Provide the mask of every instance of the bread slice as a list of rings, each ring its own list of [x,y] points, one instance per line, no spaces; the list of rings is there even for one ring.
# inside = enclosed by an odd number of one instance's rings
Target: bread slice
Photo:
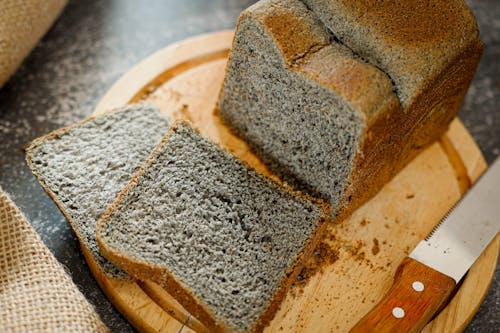
[[[293,185],[330,202],[334,214],[344,216],[371,197],[424,147],[440,137],[457,111],[473,76],[482,48],[474,18],[462,1],[405,1],[399,2],[320,0],[262,0],[245,10],[240,16],[223,86],[219,97],[218,114],[235,133],[244,139],[272,170]]]
[[[29,166],[45,190],[55,202],[70,223],[82,246],[91,253],[99,268],[112,277],[122,279],[130,278],[127,274],[113,265],[100,255],[95,237],[95,228],[97,220],[131,178],[132,175],[146,159],[163,135],[167,132],[169,125],[165,115],[161,114],[153,104],[137,104],[120,108],[100,116],[88,118],[72,126],[60,129],[35,140],[26,151],[26,158]]]
[[[273,316],[287,288],[299,272],[303,258],[310,254],[320,235],[328,214],[327,204],[316,202],[283,188],[250,169],[192,129],[186,122],[176,122],[145,164],[99,221],[97,229],[97,239],[103,255],[138,279],[152,279],[169,291],[188,311],[214,332],[259,332]]]

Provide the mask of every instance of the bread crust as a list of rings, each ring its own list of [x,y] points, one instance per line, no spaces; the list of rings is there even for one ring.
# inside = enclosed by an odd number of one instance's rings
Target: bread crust
[[[447,42],[452,38],[457,38],[456,30],[461,30],[464,26],[474,30],[471,25],[474,19],[464,0],[434,0],[422,2],[411,0],[390,1],[368,0],[349,1],[345,0],[322,0],[321,2],[339,3],[338,7],[347,16],[355,18],[357,24],[369,27],[374,34],[385,37],[381,43],[401,45],[405,47],[425,48],[437,48],[436,43],[443,41]],[[453,39],[454,44],[460,40]],[[398,32],[392,34],[387,32]],[[384,18],[383,22],[379,18]]]
[[[165,267],[157,264],[147,264],[125,255],[108,246],[101,236],[100,230],[114,212],[120,208],[121,200],[125,197],[126,193],[135,187],[139,179],[156,160],[157,155],[162,146],[167,143],[175,128],[179,126],[191,126],[187,120],[177,120],[172,124],[170,129],[145,162],[133,176],[130,181],[123,189],[116,199],[98,221],[96,229],[97,241],[103,256],[139,280],[145,280],[149,279],[157,283],[169,292],[184,308],[201,322],[212,332],[231,332],[230,328],[220,319],[218,320],[205,304],[199,299]],[[330,206],[323,201],[293,190],[285,184],[280,184],[274,180],[259,173],[243,161],[238,160],[249,169],[255,172],[268,182],[277,185],[285,192],[316,204],[322,210],[322,215],[316,229],[312,233],[302,250],[298,255],[293,266],[289,268],[278,289],[266,308],[249,332],[261,332],[274,316],[288,289],[299,273],[307,257],[311,255],[326,227],[329,216]],[[217,144],[213,144],[237,159],[234,155]]]
[[[447,66],[445,72],[450,74],[441,76],[436,80],[434,85],[421,92],[420,96],[406,109],[396,109],[388,116],[378,118],[370,128],[361,145],[362,154],[358,154],[348,188],[346,192],[344,204],[337,219],[340,221],[348,216],[357,208],[374,196],[380,189],[422,151],[440,138],[442,134],[446,132],[450,123],[456,115],[474,75],[474,71],[482,53],[482,44],[480,40],[474,40],[462,53],[457,55]],[[449,98],[442,100],[441,91],[448,91]],[[390,135],[383,135],[389,131]]]
[[[402,0],[398,1],[376,0],[301,0],[341,42],[346,44],[362,57],[389,75],[396,83],[402,102],[405,106],[411,104],[423,88],[431,86],[436,78],[441,75],[449,62],[469,45],[479,38],[479,32],[473,15],[464,0]]]

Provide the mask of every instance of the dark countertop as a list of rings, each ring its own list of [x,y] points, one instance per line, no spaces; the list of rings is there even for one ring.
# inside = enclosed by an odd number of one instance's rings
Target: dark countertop
[[[72,123],[89,115],[99,100],[115,81],[133,65],[155,51],[173,42],[202,33],[233,28],[240,11],[255,1],[247,0],[186,0],[153,0],[141,2],[132,0],[108,1],[75,1],[71,2],[56,23],[24,63],[18,72],[0,92],[0,185],[11,195],[57,258],[67,269],[84,294],[95,306],[106,324],[115,332],[128,332],[133,330],[114,308],[98,287],[79,250],[77,241],[67,222],[55,205],[43,191],[26,166],[22,147],[35,138],[55,129]],[[500,152],[500,3],[496,0],[468,0],[478,19],[485,48],[479,68],[459,115],[478,143],[488,162],[492,162]],[[495,277],[487,297],[465,332],[498,332],[500,325],[500,272],[497,265]]]

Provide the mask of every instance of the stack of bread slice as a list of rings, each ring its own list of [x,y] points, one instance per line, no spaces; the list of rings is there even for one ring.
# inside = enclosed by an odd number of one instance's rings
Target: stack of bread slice
[[[260,331],[275,312],[288,287],[299,273],[303,262],[312,252],[328,219],[328,205],[275,183],[254,171],[195,131],[188,123],[177,121],[169,129],[167,119],[152,104],[127,106],[56,131],[33,142],[27,150],[28,163],[44,188],[55,201],[72,226],[82,245],[105,274],[114,279],[130,279],[129,272],[133,278],[155,281],[164,287],[188,310],[212,331]]]

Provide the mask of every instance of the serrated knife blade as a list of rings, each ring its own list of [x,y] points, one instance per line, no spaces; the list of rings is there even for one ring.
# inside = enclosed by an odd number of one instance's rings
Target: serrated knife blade
[[[380,332],[419,332],[446,301],[456,285],[462,278],[491,241],[495,238],[500,229],[500,157],[491,166],[463,197],[455,205],[425,239],[421,241],[403,262],[398,267],[392,287],[380,302],[351,329],[351,333]]]
[[[458,202],[425,239],[419,243],[408,256],[452,278],[458,283],[486,247],[500,230],[500,159],[497,159],[488,170]]]

